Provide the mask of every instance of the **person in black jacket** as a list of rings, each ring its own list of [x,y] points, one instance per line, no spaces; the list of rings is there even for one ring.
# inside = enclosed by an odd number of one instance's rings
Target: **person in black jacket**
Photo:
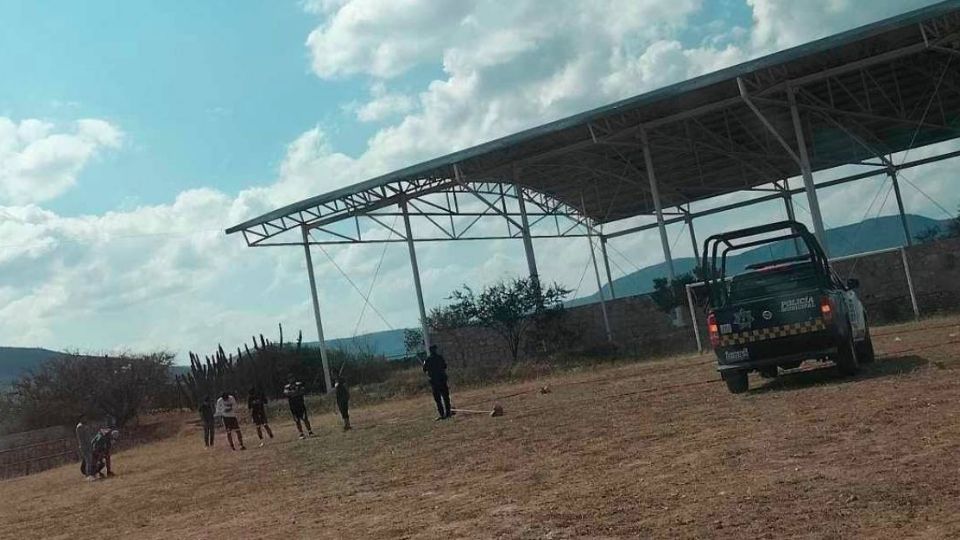
[[[214,446],[215,422],[214,409],[209,396],[205,396],[198,409],[203,426],[204,442],[206,448],[210,448]]]
[[[266,411],[266,405],[268,400],[264,392],[255,387],[249,390],[247,404],[252,420],[255,425],[257,434],[260,441],[260,447],[264,447],[264,442],[263,431],[265,430],[270,439],[274,437],[268,421]]]
[[[427,374],[432,390],[433,395],[439,415],[436,420],[441,420],[449,418],[453,415],[452,407],[450,401],[449,391],[446,372],[447,366],[444,359],[437,351],[437,345],[431,345],[429,349],[430,353],[423,364],[423,371]]]
[[[337,407],[344,422],[343,429],[345,431],[351,429],[349,414],[349,392],[347,384],[345,380],[342,376],[338,376],[334,384]]]

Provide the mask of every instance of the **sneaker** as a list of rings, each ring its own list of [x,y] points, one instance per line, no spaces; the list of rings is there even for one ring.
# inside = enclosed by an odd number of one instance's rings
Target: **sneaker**
[[[96,477],[92,476],[86,476],[85,479],[85,481],[89,482],[97,480],[96,479]]]
[[[246,447],[245,446],[241,446],[240,449],[241,451],[245,451],[246,449]]]
[[[259,444],[259,448],[263,448],[265,444],[264,442],[260,442]]]
[[[302,433],[300,433],[298,437],[301,440],[303,440],[307,437]]]
[[[435,421],[439,421],[444,420],[447,418],[444,416],[437,416],[439,417],[435,418]]]
[[[316,435],[311,431],[309,433],[308,431],[308,436],[313,437]]]

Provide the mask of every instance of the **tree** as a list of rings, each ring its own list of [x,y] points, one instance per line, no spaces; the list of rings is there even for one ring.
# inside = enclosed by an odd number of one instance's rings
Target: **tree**
[[[13,385],[21,423],[28,429],[71,423],[80,414],[96,417],[108,417],[120,428],[143,410],[168,393],[172,380],[168,372],[174,356],[166,351],[145,355],[128,355],[96,357],[73,354],[61,356],[45,362],[36,373],[23,376]]]
[[[671,287],[667,278],[655,278],[653,282],[654,286],[654,290],[650,295],[651,298],[661,311],[668,313],[683,303],[686,296],[685,290],[686,285],[697,282],[701,273],[695,268],[692,272],[687,273],[676,276]]]
[[[934,241],[941,236],[941,230],[939,226],[931,226],[913,236],[917,242],[922,244]]]
[[[410,329],[412,328],[404,329],[404,338],[403,336],[405,351],[408,356],[414,356],[418,353],[423,351],[423,347],[424,343],[422,330],[418,328]]]
[[[537,322],[561,311],[563,300],[571,291],[555,283],[544,289],[538,280],[529,277],[502,281],[486,287],[477,293],[465,285],[460,289],[453,291],[449,298],[453,303],[431,311],[431,324],[441,327],[454,327],[472,324],[490,329],[502,338],[510,351],[512,363],[517,361],[524,336]]]

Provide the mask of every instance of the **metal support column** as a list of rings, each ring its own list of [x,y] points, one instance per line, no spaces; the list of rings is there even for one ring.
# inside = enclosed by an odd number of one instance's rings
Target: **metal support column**
[[[915,319],[920,320],[920,313],[912,276],[912,273],[909,266],[907,250],[901,246],[900,250],[903,266],[908,287],[908,290]]]
[[[790,192],[789,182],[786,178],[783,182],[783,193],[785,209],[788,220],[792,221],[796,221],[795,211]],[[797,256],[801,255],[801,249],[799,239],[795,238],[792,240],[794,247],[795,253]]]
[[[699,267],[701,262],[700,257],[696,234],[695,232],[693,220],[689,208],[685,216],[685,221],[689,232],[695,260],[695,266]]]
[[[788,88],[788,97],[798,150],[799,161],[809,208],[813,223],[815,235],[825,252],[829,257],[829,247],[826,242],[825,232],[809,159],[802,125],[796,101],[794,88]]]
[[[406,236],[418,305],[421,328],[425,350],[429,352],[430,344],[429,327],[426,314],[420,277],[413,236],[408,211],[406,199],[401,200],[400,206],[403,216]]]
[[[602,289],[602,284],[598,266],[597,263],[593,243],[592,227],[588,225],[586,228],[587,230],[587,237],[590,249],[590,255],[598,288],[598,294],[600,301],[600,305],[606,334],[608,342],[612,342],[612,335],[606,307],[606,303],[603,290]]]
[[[891,169],[887,172],[891,179],[898,208],[900,218],[905,238],[905,246],[912,246],[913,239],[906,216],[900,188],[896,170],[895,169]]]
[[[611,295],[611,299],[616,299],[616,297],[607,251],[606,247],[607,239],[604,235],[599,236],[601,248],[601,253],[603,258],[605,270],[608,282],[608,287]]]
[[[646,130],[641,128],[640,133],[641,142],[644,156],[646,171],[648,178],[657,219],[657,223],[660,234],[662,247],[665,258],[668,274],[669,283],[672,285],[675,280],[675,274],[670,249],[669,241],[665,226],[659,192],[654,170],[651,151]]]
[[[525,206],[523,189],[515,183],[514,188],[518,203],[522,227],[522,236],[528,267],[530,278],[539,282],[539,277],[531,235],[529,222]],[[518,170],[514,168],[514,182],[517,182],[519,178]]]
[[[309,245],[309,233],[307,227],[302,227],[303,247],[304,247],[308,277],[311,293],[321,359],[321,363],[324,376],[325,391],[329,393],[332,389],[332,381],[329,366],[327,353],[320,312],[318,296],[311,253]]]

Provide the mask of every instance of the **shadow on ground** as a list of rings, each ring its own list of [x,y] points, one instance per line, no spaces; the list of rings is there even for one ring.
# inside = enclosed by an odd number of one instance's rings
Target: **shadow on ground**
[[[834,365],[829,363],[824,364],[820,367],[807,367],[815,364],[807,362],[804,367],[795,371],[788,371],[758,387],[751,389],[750,393],[759,394],[775,391],[788,391],[804,389],[812,386],[845,384],[865,380],[909,373],[929,364],[927,359],[914,355],[904,355],[879,358],[872,364],[861,365],[860,371],[856,376],[850,377],[842,376]]]

